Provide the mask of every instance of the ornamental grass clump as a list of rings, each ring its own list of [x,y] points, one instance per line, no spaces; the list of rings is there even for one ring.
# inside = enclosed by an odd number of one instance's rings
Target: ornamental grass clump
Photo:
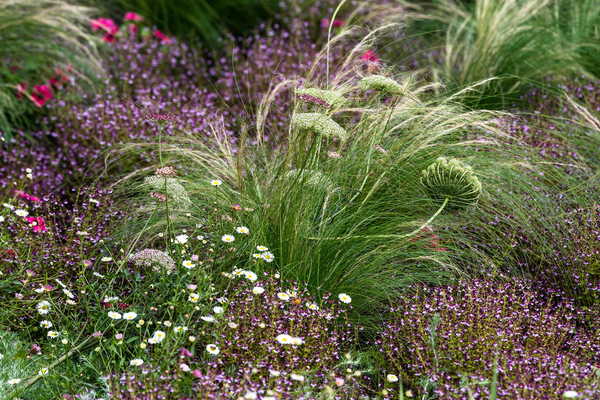
[[[411,389],[418,397],[433,394],[443,398],[489,398],[491,390],[495,390],[498,398],[524,399],[559,398],[564,391],[577,391],[582,399],[593,399],[600,387],[594,368],[600,348],[600,342],[595,328],[571,302],[558,297],[544,298],[545,294],[532,290],[528,282],[512,279],[508,282],[486,280],[462,281],[458,285],[433,288],[420,287],[415,298],[401,298],[391,310],[390,319],[384,326],[377,343],[385,354],[387,372],[400,375],[406,389]],[[398,388],[386,388],[392,392],[388,398],[396,398]],[[490,383],[495,379],[494,389]]]

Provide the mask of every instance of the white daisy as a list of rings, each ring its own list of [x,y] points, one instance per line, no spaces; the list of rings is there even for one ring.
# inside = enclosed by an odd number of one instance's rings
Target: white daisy
[[[255,273],[251,271],[244,271],[244,277],[248,280],[253,282],[257,280],[258,277],[257,277],[256,273]]]
[[[130,363],[131,366],[140,366],[145,362],[141,359],[137,358],[131,360]]]
[[[190,260],[184,260],[182,263],[183,267],[188,268],[186,269],[191,269],[195,267],[195,264]]]
[[[124,313],[122,317],[123,317],[124,320],[133,320],[138,317],[137,313],[133,312],[126,312],[128,313]]]
[[[393,383],[398,382],[398,376],[393,374],[387,374],[386,378],[388,382]]]
[[[269,263],[274,261],[274,255],[270,252],[265,252],[261,254],[261,258],[265,261]]]
[[[214,179],[210,181],[210,184],[213,186],[218,186],[222,185],[223,182],[221,180],[217,179]]]
[[[18,209],[14,211],[17,216],[22,217],[27,217],[29,214],[28,210]]]
[[[244,399],[254,400],[258,398],[257,393],[252,391],[248,391],[244,396]]]
[[[108,313],[108,317],[115,320],[118,320],[122,318],[122,315],[120,313],[112,311],[109,311]]]
[[[307,306],[310,310],[314,310],[315,311],[319,310],[319,308],[317,304],[315,303],[308,303]]]
[[[338,296],[339,300],[344,303],[349,304],[352,300],[350,296],[345,293],[340,293]]]
[[[173,329],[174,332],[179,334],[182,333],[186,332],[188,329],[187,327],[181,326],[175,326]]]
[[[578,392],[569,390],[570,391],[565,391],[562,396],[564,397],[562,398],[567,398],[571,399],[572,398],[576,398],[579,396]]]
[[[50,370],[46,367],[41,368],[38,372],[38,375],[43,376],[48,375],[49,371]]]
[[[220,349],[214,344],[208,344],[206,347],[206,351],[211,354],[214,355],[218,355],[220,351]]]
[[[290,335],[286,334],[281,334],[277,336],[276,339],[280,344],[292,344],[293,339]]]
[[[202,316],[201,319],[206,322],[215,322],[215,318],[212,316]]]
[[[236,329],[238,326],[238,324],[233,322],[230,322],[227,324],[229,328],[234,329]]]
[[[40,301],[36,306],[38,313],[43,315],[48,314],[51,308],[51,307],[49,302],[44,300],[45,301]]]
[[[184,234],[182,234],[175,237],[175,242],[180,244],[184,244],[187,243],[189,238],[188,235]]]
[[[292,345],[299,345],[304,344],[304,340],[298,337],[292,337],[291,342]]]
[[[156,330],[153,335],[149,340],[148,338],[148,342],[152,344],[156,344],[161,342],[165,339],[166,335],[164,331]]]
[[[280,300],[287,301],[290,299],[290,294],[281,292],[277,294],[277,296]]]
[[[52,322],[47,320],[44,320],[40,322],[40,327],[47,329],[51,328],[53,326]]]
[[[235,237],[232,235],[226,234],[222,236],[221,240],[226,243],[230,243],[234,241],[235,241]]]
[[[265,290],[264,288],[260,286],[257,286],[252,289],[252,293],[258,295],[263,294]]]
[[[250,233],[250,229],[245,226],[240,226],[235,228],[236,232],[242,234],[246,234],[246,235]]]
[[[303,375],[292,373],[291,375],[290,373],[290,379],[298,381],[303,382],[305,378]]]
[[[216,314],[222,314],[224,312],[224,308],[220,306],[217,306],[213,307],[213,312]]]
[[[7,203],[3,203],[3,206],[11,210],[11,211],[14,210],[15,207],[12,205]]]
[[[67,289],[63,289],[63,293],[68,297],[71,299],[74,299],[75,297],[72,292]]]
[[[265,246],[259,245],[255,248],[259,251],[262,252],[270,250]]]
[[[50,338],[57,338],[60,334],[59,332],[55,331],[48,331],[47,336]]]
[[[101,260],[103,262],[109,262],[113,260],[113,258],[111,257],[102,257]]]
[[[197,303],[199,301],[200,297],[198,293],[190,293],[188,297],[188,301],[189,301],[193,303]]]

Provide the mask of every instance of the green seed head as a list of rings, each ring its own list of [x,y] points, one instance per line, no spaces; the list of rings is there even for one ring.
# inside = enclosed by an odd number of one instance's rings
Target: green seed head
[[[327,115],[316,113],[295,113],[292,118],[292,125],[301,132],[313,132],[326,137],[332,137],[337,138],[343,141],[347,140],[347,133],[343,128]]]
[[[422,184],[433,199],[442,201],[448,198],[448,205],[458,208],[476,204],[482,191],[482,186],[479,180],[475,175],[471,167],[456,159],[448,159],[444,157],[440,157],[422,172],[421,181]]]
[[[402,87],[399,83],[392,79],[381,75],[370,75],[361,79],[359,83],[360,88],[364,90],[374,90],[385,93],[393,95],[400,95],[404,92]]]

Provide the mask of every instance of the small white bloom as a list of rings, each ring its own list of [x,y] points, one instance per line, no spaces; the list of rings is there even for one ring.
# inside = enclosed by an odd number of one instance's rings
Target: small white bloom
[[[244,226],[240,226],[235,228],[236,232],[242,234],[249,234],[250,232],[249,228],[248,228]]]
[[[187,327],[181,326],[175,326],[173,329],[175,333],[179,333],[178,334],[186,332],[188,329]]]
[[[108,296],[103,299],[104,304],[105,303],[108,303],[119,300],[119,298],[118,296],[108,297]]]
[[[281,334],[277,336],[276,339],[280,344],[292,344],[293,339],[290,335],[286,334]]]
[[[63,338],[61,341],[62,344],[64,345],[68,344],[68,340]]]
[[[280,300],[287,301],[291,298],[290,297],[288,293],[285,293],[281,292],[277,294],[277,296]]]
[[[308,303],[307,306],[310,310],[314,310],[315,311],[319,310],[319,308],[317,304],[315,303]]]
[[[102,278],[106,277],[105,276],[99,273],[95,272],[92,273],[92,274],[97,277]]]
[[[291,340],[291,344],[294,345],[300,345],[304,343],[303,339],[302,339],[299,337],[292,337]]]
[[[184,234],[182,234],[175,237],[175,239],[176,243],[183,244],[187,243],[189,238],[188,235]]]
[[[339,300],[342,302],[347,304],[351,302],[351,300],[352,300],[350,296],[344,293],[340,293],[338,296]]]
[[[40,322],[40,327],[47,329],[51,328],[53,326],[52,322],[47,320],[44,320]]]
[[[258,398],[256,392],[249,391],[244,395],[244,399],[247,399],[254,400]]]
[[[88,236],[89,234],[88,232],[84,231],[77,231],[76,234],[80,236]]]
[[[226,234],[222,236],[221,240],[226,243],[230,243],[234,241],[235,241],[235,237],[232,235]]]
[[[40,301],[36,306],[38,313],[43,315],[48,314],[51,308],[49,302],[44,300],[45,301]]]
[[[256,248],[258,251],[263,252],[270,250],[265,246],[259,245]]]
[[[127,312],[123,314],[123,319],[128,320],[133,320],[138,317],[137,313],[133,312]]]
[[[50,338],[57,338],[60,334],[59,332],[55,331],[48,331],[47,336]]]
[[[48,375],[49,371],[50,370],[46,367],[41,368],[38,372],[38,375],[43,376]]]
[[[303,375],[299,375],[299,374],[292,373],[291,375],[290,373],[290,379],[298,381],[303,382],[305,378]]]
[[[7,203],[3,203],[3,206],[11,210],[11,211],[15,209],[16,208],[12,205]]]
[[[0,216],[0,222],[4,222],[5,221],[5,217],[4,216]]]
[[[190,342],[194,342],[196,341],[196,337],[194,336],[189,336],[188,339]]]
[[[279,371],[275,370],[269,370],[269,374],[272,376],[276,377],[280,376],[281,373]]]
[[[183,267],[188,268],[186,269],[191,269],[195,267],[195,264],[190,260],[184,260],[182,263]]]
[[[109,311],[108,313],[108,317],[115,320],[118,320],[122,318],[122,315],[120,313],[112,311]]]
[[[215,318],[212,316],[202,316],[201,319],[206,322],[215,322]]]
[[[220,351],[220,349],[214,344],[208,344],[206,347],[206,351],[211,354],[214,355],[218,355]]]
[[[189,301],[193,303],[197,303],[199,301],[200,297],[198,293],[190,293],[188,297],[188,301]]]
[[[218,186],[222,185],[223,182],[222,181],[218,179],[213,179],[215,180],[211,180],[210,183],[213,186]]]
[[[251,271],[244,271],[244,277],[248,280],[253,282],[257,280],[258,279],[257,274]]]
[[[19,378],[12,378],[14,379],[9,379],[7,382],[7,384],[11,385],[15,385],[20,383],[21,381],[21,379]]]
[[[274,255],[270,252],[265,252],[261,254],[261,258],[265,261],[269,263],[274,261]]]
[[[222,314],[224,312],[224,308],[220,306],[217,306],[213,307],[213,312],[216,314]]]
[[[187,364],[183,363],[180,364],[180,369],[184,372],[189,372],[191,369]]]
[[[563,398],[575,398],[579,396],[578,392],[569,390],[570,391],[565,391],[563,394]]]
[[[108,257],[102,257],[101,260],[103,262],[109,262],[113,260],[113,258],[111,257],[106,256]]]
[[[74,299],[75,297],[72,292],[67,289],[63,289],[63,293],[68,297],[71,299]]]
[[[15,209],[15,214],[20,217],[27,217],[29,214],[30,213],[26,210],[21,209],[17,209],[16,211]]]
[[[140,366],[144,364],[144,361],[142,359],[136,358],[131,360],[130,363],[131,366]]]
[[[236,329],[238,326],[238,324],[233,322],[230,322],[227,324],[229,328],[234,329]]]
[[[386,378],[388,382],[393,383],[398,382],[398,376],[393,374],[387,374]]]
[[[70,305],[75,305],[77,304],[74,300],[68,299],[67,298],[66,303]]]
[[[263,294],[265,290],[264,288],[260,286],[257,286],[252,289],[252,293],[258,295]]]
[[[154,344],[162,342],[165,339],[166,335],[164,331],[156,330],[153,335],[148,341],[150,343]]]

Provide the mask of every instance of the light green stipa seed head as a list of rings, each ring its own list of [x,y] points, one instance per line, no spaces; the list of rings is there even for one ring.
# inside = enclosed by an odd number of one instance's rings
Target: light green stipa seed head
[[[144,179],[144,183],[153,189],[160,192],[164,192],[166,188],[166,193],[174,202],[183,207],[191,206],[191,201],[185,188],[180,184],[176,178],[166,177],[154,175]]]
[[[402,87],[399,83],[392,79],[381,75],[370,75],[361,79],[359,83],[360,88],[364,90],[373,90],[393,95],[401,95],[404,91]]]
[[[296,95],[303,101],[320,105],[326,108],[333,107],[339,107],[343,105],[346,101],[344,97],[340,92],[332,90],[326,90],[315,88],[300,88],[296,90]]]
[[[326,137],[338,138],[344,142],[347,138],[347,133],[344,128],[343,128],[332,119],[326,115],[319,113],[295,113],[292,118],[292,126],[302,132],[313,132]]]
[[[432,198],[441,201],[449,198],[448,205],[456,208],[465,207],[476,204],[482,191],[482,186],[479,180],[475,175],[471,167],[454,158],[450,159],[444,157],[440,157],[428,167],[422,171],[421,182]]]

